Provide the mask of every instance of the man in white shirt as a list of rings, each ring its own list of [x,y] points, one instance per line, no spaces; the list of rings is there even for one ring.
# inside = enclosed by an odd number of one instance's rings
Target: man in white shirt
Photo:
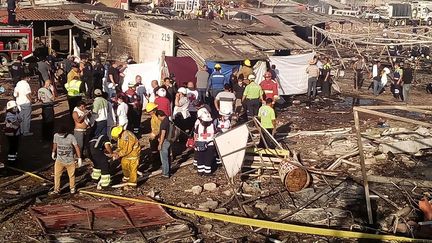
[[[233,114],[235,102],[236,98],[233,92],[231,91],[232,89],[230,84],[225,84],[224,87],[224,91],[220,92],[216,97],[214,103],[216,108],[220,115],[225,116],[229,116]]]
[[[29,77],[24,77],[24,79],[18,82],[15,87],[14,92],[14,97],[16,97],[16,102],[19,107],[20,111],[21,124],[20,125],[21,133],[25,136],[30,136],[34,134],[30,132],[31,113],[32,111],[32,105],[31,101],[32,99],[31,93],[32,93],[29,83],[28,84]]]

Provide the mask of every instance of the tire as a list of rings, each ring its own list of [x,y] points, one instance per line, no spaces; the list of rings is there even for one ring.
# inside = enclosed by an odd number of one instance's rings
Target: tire
[[[0,63],[3,65],[6,63],[4,62],[8,63],[12,60],[11,59],[6,53],[0,53]]]
[[[393,26],[399,26],[399,20],[395,20],[393,24]]]
[[[405,26],[406,24],[406,20],[401,20],[400,23],[401,26]]]

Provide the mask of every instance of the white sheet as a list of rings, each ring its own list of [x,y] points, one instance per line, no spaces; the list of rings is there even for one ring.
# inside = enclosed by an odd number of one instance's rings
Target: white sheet
[[[142,77],[142,82],[145,86],[147,94],[148,94],[152,91],[151,82],[153,80],[160,80],[161,76],[160,66],[158,61],[154,61],[152,62],[142,63],[136,64],[132,64],[128,65],[126,69],[124,71],[124,81],[122,85],[122,88],[123,92],[127,90],[129,82],[131,82],[135,81],[136,76],[139,75]]]
[[[276,65],[277,72],[279,81],[279,94],[284,95],[292,95],[303,94],[307,92],[308,80],[306,69],[310,60],[312,60],[315,54],[316,53],[310,53],[306,54],[289,56],[269,56],[270,63]]]

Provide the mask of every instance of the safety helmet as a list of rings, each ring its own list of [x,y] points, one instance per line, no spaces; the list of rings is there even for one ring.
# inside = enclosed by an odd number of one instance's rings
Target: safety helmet
[[[149,104],[148,102],[145,108],[145,111],[148,112],[150,112],[157,108],[158,106],[157,104],[150,102]]]
[[[270,72],[266,72],[264,76],[265,78],[269,78],[270,77],[271,79],[272,75]]]
[[[245,59],[244,61],[244,65],[250,67],[251,65],[251,61],[249,59]]]
[[[213,120],[210,114],[211,113],[205,112],[203,112],[199,118],[201,121],[206,122],[211,122]]]
[[[13,100],[9,101],[8,101],[6,106],[7,108],[7,110],[17,107],[17,103]]]
[[[218,63],[216,64],[215,64],[214,68],[217,69],[221,69],[222,68],[220,64]]]
[[[161,97],[166,97],[166,90],[163,88],[159,88],[157,91],[157,95]]]
[[[136,81],[131,81],[128,83],[128,87],[132,87],[136,86]]]
[[[254,81],[256,79],[255,75],[251,74],[248,76],[248,80]]]
[[[118,139],[120,135],[123,131],[123,127],[121,126],[118,126],[114,127],[111,131],[111,135],[114,140],[118,140]]]
[[[183,94],[186,95],[187,93],[187,92],[186,88],[182,87],[181,86],[178,90],[178,92]]]

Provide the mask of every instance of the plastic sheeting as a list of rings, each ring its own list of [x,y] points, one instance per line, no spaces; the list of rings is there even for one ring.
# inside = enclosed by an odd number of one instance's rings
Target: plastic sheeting
[[[195,76],[198,70],[196,62],[191,58],[189,57],[165,57],[165,61],[170,75],[174,74],[178,86],[186,86],[187,82],[191,81],[195,83],[196,83],[196,78]]]
[[[253,67],[254,73],[256,77],[256,81],[259,85],[264,79],[264,77],[266,70],[267,72],[267,66],[265,61],[258,61]]]
[[[218,63],[221,65],[222,69],[221,70],[222,72],[228,81],[232,74],[232,70],[235,68],[239,69],[240,67],[240,65],[233,65],[221,63]],[[211,75],[214,71],[214,67],[217,62],[207,61],[206,60],[206,64],[208,68],[208,71]]]
[[[128,84],[135,81],[135,77],[139,74],[142,78],[142,82],[145,86],[147,94],[148,94],[152,91],[151,82],[153,80],[158,80],[158,83],[161,77],[161,68],[159,62],[160,61],[152,61],[154,62],[149,62],[136,64],[132,64],[128,65],[126,69],[124,71],[124,80],[122,86],[122,90],[125,91],[128,89]]]
[[[307,92],[308,80],[306,69],[309,65],[309,61],[313,59],[315,53],[311,53],[307,54],[288,56],[269,56],[270,63],[276,65],[279,83],[279,94],[284,95],[292,95],[303,94]]]

